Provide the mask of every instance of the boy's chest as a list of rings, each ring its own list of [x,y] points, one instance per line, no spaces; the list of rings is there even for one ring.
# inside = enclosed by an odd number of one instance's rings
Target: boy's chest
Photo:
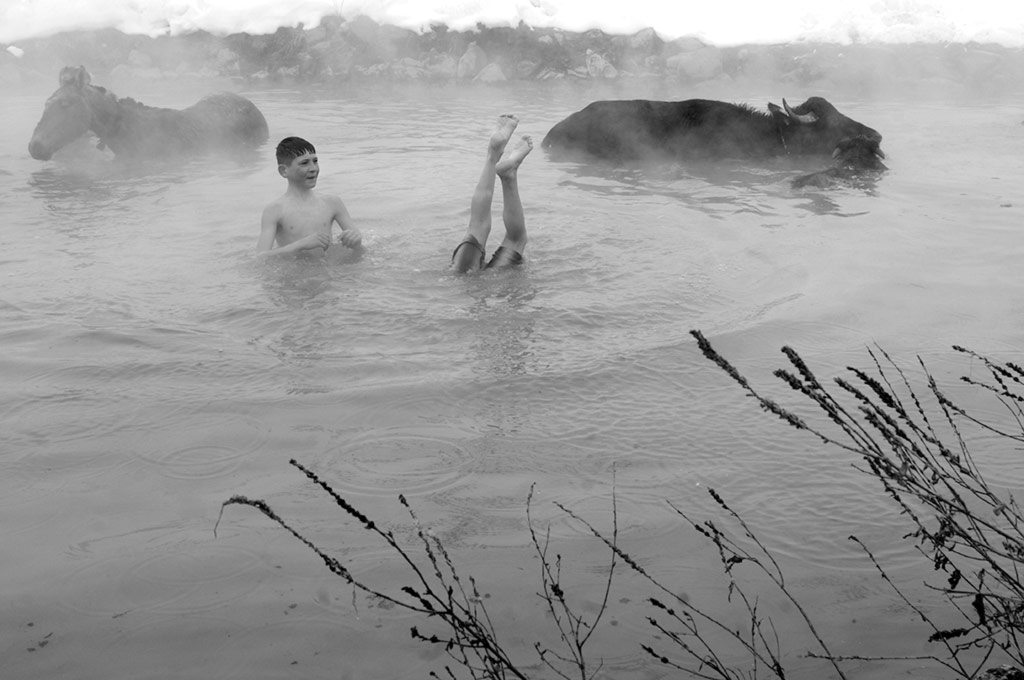
[[[291,207],[282,217],[280,223],[283,231],[294,234],[307,234],[330,229],[331,214],[325,205],[301,205]]]

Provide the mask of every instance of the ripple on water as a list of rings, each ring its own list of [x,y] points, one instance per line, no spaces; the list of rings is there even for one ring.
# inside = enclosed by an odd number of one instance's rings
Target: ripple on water
[[[234,473],[242,467],[248,455],[264,447],[269,437],[269,428],[265,423],[238,413],[211,408],[198,413],[192,407],[176,409],[165,418],[151,424],[133,450],[134,456],[155,467],[159,474],[175,479],[196,480],[215,478]]]
[[[350,436],[345,442],[325,455],[320,468],[336,489],[352,493],[382,496],[400,493],[411,496],[437,492],[452,486],[465,476],[473,463],[470,453],[458,440],[450,428],[439,425],[424,425],[373,429]]]
[[[72,444],[106,436],[125,428],[132,422],[134,415],[132,400],[119,395],[114,395],[101,386],[69,386],[40,393],[26,394],[13,406],[9,415],[9,435],[15,451],[19,451],[20,455],[27,456],[64,444]]]
[[[258,586],[260,579],[253,577],[258,571],[268,569],[267,561],[255,551],[216,543],[211,540],[198,541],[179,538],[154,550],[143,550],[136,542],[125,542],[129,549],[95,557],[95,547],[76,547],[81,559],[87,559],[87,564],[67,574],[67,582],[76,584],[62,600],[62,605],[70,610],[93,616],[112,617],[132,612],[165,613],[194,613],[210,611],[243,598]],[[160,540],[166,542],[167,536],[161,533]]]
[[[66,503],[57,501],[71,483],[66,475],[47,473],[35,460],[7,462],[0,467],[0,511],[5,519],[0,524],[0,536],[34,532],[47,525],[65,519]]]
[[[545,527],[550,526],[552,538],[591,537],[591,527],[609,538],[616,526],[620,537],[655,539],[671,534],[683,522],[669,504],[672,500],[672,491],[662,486],[653,486],[648,479],[658,476],[659,472],[644,466],[632,471],[617,468],[614,476],[610,475],[606,484],[597,485],[589,484],[578,488],[562,486],[558,488],[556,497],[548,497],[546,502],[559,508],[548,511]]]
[[[400,680],[426,677],[431,670],[440,671],[447,659],[439,646],[427,646],[409,639],[409,623],[389,621],[389,611],[361,607],[357,616],[351,609],[343,615],[326,615],[304,599],[293,598],[265,604],[261,610],[251,610],[248,621],[230,627],[218,621],[200,621],[195,625],[216,635],[217,647],[209,663],[203,666],[204,674],[210,677],[239,678],[279,678],[300,676],[310,678],[390,678]],[[180,635],[181,621],[162,620],[142,632],[148,637],[159,640],[166,635]],[[172,666],[180,664],[180,659],[171,659]]]

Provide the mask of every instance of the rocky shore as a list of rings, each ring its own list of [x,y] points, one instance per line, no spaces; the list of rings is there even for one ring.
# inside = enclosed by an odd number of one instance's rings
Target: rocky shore
[[[665,41],[651,28],[632,35],[611,35],[598,31],[575,33],[552,29],[478,27],[477,31],[457,32],[438,25],[423,33],[380,24],[361,16],[352,20],[328,16],[316,27],[279,28],[274,34],[254,35],[243,33],[219,36],[203,32],[159,38],[125,34],[112,29],[66,33],[0,46],[0,86],[51,83],[63,65],[86,65],[100,82],[109,78],[163,79],[189,77],[231,78],[247,84],[287,85],[344,83],[365,80],[497,83],[527,80],[604,80],[653,78],[686,85],[710,81],[771,82],[861,91],[883,82],[894,88],[953,86],[987,93],[1020,88],[1024,80],[1024,50],[977,44],[821,44],[803,43],[715,47],[691,38]]]

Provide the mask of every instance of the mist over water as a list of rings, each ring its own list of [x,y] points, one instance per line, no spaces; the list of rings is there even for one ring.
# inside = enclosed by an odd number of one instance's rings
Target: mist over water
[[[981,42],[1013,47],[1024,45],[1024,10],[1019,3],[990,0],[966,3],[955,0],[885,0],[867,3],[781,1],[771,2],[726,1],[689,3],[685,8],[663,0],[603,1],[581,0],[474,0],[466,3],[447,0],[298,0],[286,3],[268,0],[143,0],[139,2],[88,0],[68,4],[62,0],[5,0],[0,6],[0,44],[71,30],[109,28],[153,37],[202,30],[217,34],[242,32],[271,33],[279,27],[316,26],[326,15],[349,19],[364,15],[380,23],[421,31],[442,24],[458,31],[475,29],[476,25],[514,27],[521,23],[538,28],[559,28],[572,31],[601,30],[610,34],[630,34],[651,26],[666,40],[689,36],[720,46],[748,43],[774,43],[804,40],[845,44],[860,42],[906,43],[921,42]]]
[[[222,501],[237,493],[260,498],[382,589],[409,584],[392,557],[287,466],[292,456],[313,469],[368,515],[407,537],[414,527],[395,501],[403,493],[483,588],[500,634],[525,657],[538,637],[550,643],[525,522],[525,495],[537,484],[536,519],[551,530],[582,609],[595,609],[608,553],[552,504],[555,500],[607,528],[614,481],[622,545],[680,593],[715,607],[726,593],[713,558],[666,506],[666,500],[699,517],[713,517],[703,490],[713,486],[747,518],[780,558],[795,589],[840,654],[925,655],[927,635],[845,537],[856,533],[916,595],[928,567],[901,537],[907,527],[851,460],[794,433],[760,411],[698,353],[686,331],[697,327],[758,386],[770,385],[784,344],[795,347],[823,379],[869,363],[863,348],[877,342],[911,372],[920,356],[950,393],[994,416],[1000,411],[954,382],[976,368],[948,351],[953,343],[1011,360],[1024,344],[1021,225],[1024,221],[1024,82],[998,67],[997,51],[963,44],[917,49],[916,41],[990,41],[1015,48],[1022,35],[1020,8],[1003,4],[883,2],[838,7],[769,3],[734,5],[708,2],[680,13],[661,1],[602,6],[581,2],[205,2],[72,3],[25,0],[0,4],[0,41],[12,43],[72,28],[115,28],[131,35],[262,32],[339,13],[417,29],[439,20],[469,30],[478,21],[629,33],[650,25],[669,38],[691,35],[719,44],[819,40],[831,43],[738,75],[480,83],[371,80],[312,83],[124,67],[103,59],[106,36],[88,35],[94,83],[147,104],[180,108],[217,88],[238,91],[259,105],[270,126],[270,143],[245,154],[122,161],[86,136],[45,162],[30,159],[26,147],[61,63],[0,94],[0,202],[5,212],[0,305],[0,532],[5,552],[0,676],[77,678],[421,678],[444,665],[436,651],[409,639],[408,628],[423,623],[352,592],[290,536],[254,513],[232,507],[212,534]],[[597,99],[697,97],[764,105],[816,95],[882,134],[888,172],[863,185],[794,190],[791,179],[820,165],[805,159],[615,165],[553,159],[537,147],[519,175],[530,235],[526,267],[505,273],[456,278],[445,267],[465,227],[471,190],[496,113],[514,111],[536,144],[557,121]],[[260,208],[283,190],[272,143],[292,133],[314,141],[321,160],[320,190],[341,195],[366,238],[366,256],[317,262],[253,263]],[[650,637],[643,585],[622,578],[597,643],[611,678],[642,680],[663,672],[637,651]],[[782,617],[777,620],[792,678],[820,678],[822,667],[804,659],[803,629]],[[982,442],[1000,486],[1024,488],[1020,456]],[[859,680],[936,676],[912,663],[858,667]],[[763,612],[788,609],[763,592]],[[498,198],[490,254],[501,228]]]

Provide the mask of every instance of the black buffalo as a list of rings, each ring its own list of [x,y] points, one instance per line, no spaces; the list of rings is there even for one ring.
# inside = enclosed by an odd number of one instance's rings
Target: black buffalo
[[[888,167],[882,161],[885,157],[876,139],[863,135],[857,135],[842,140],[838,143],[833,153],[836,162],[829,168],[795,178],[792,183],[794,187],[813,186],[823,188],[837,183],[852,182],[861,179],[873,180]]]
[[[812,97],[799,106],[790,107],[783,98],[783,108],[769,102],[768,112],[758,111],[748,106],[710,100],[696,99],[675,102],[643,100],[610,100],[594,102],[555,125],[544,138],[541,146],[556,154],[582,154],[610,160],[638,160],[653,158],[678,160],[690,158],[748,158],[831,153],[843,138],[862,136],[880,142],[882,137],[878,132],[841,114],[832,104],[820,97]]]

